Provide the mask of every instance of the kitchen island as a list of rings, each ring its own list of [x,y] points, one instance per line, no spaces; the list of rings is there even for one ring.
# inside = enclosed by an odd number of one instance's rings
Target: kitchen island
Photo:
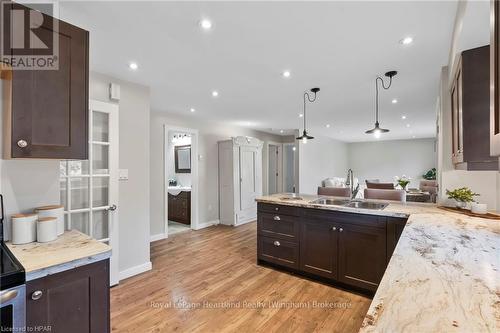
[[[500,221],[474,218],[441,210],[431,204],[423,204],[390,202],[388,206],[380,210],[364,209],[314,203],[318,196],[304,195],[294,198],[284,193],[258,198],[259,212],[272,208],[295,214],[298,237],[303,241],[304,221],[304,212],[331,214],[331,218],[319,218],[316,222],[317,236],[321,237],[320,230],[333,236],[319,238],[324,243],[329,239],[338,246],[332,247],[330,253],[324,252],[320,259],[337,251],[337,259],[347,260],[349,271],[369,277],[370,272],[360,271],[356,266],[356,261],[348,261],[349,254],[339,252],[351,250],[357,258],[367,255],[373,258],[380,258],[380,247],[376,256],[371,249],[366,249],[366,244],[375,244],[376,237],[370,234],[358,241],[351,240],[352,246],[344,246],[339,242],[340,234],[338,227],[333,231],[339,213],[352,215],[357,213],[360,219],[368,223],[380,223],[367,229],[381,228],[385,217],[387,260],[380,281],[364,281],[378,284],[369,288],[370,284],[366,284],[361,288],[376,291],[372,303],[361,327],[360,332],[439,332],[455,330],[462,332],[493,332],[499,328],[500,308],[499,273]],[[337,266],[332,264],[330,268],[338,268],[337,272],[325,270],[332,277],[328,280],[344,282],[345,271],[341,273],[341,263]],[[299,254],[296,269],[303,272],[306,266],[318,265],[318,261],[302,261],[303,256]],[[265,256],[259,253],[259,261],[285,267]],[[359,231],[359,224],[344,220],[339,222]],[[391,232],[399,238],[390,254]],[[398,223],[391,226],[391,218],[407,219],[407,224]],[[304,251],[302,242],[296,242],[298,254]],[[321,228],[321,222],[334,226]],[[264,234],[258,225],[259,239]],[[381,263],[369,267],[377,269]],[[322,248],[314,244],[313,249]],[[280,247],[284,244],[277,239]],[[258,223],[263,224],[260,216]],[[378,276],[372,272],[372,278]],[[376,216],[383,218],[377,221]],[[394,227],[400,228],[398,232]]]

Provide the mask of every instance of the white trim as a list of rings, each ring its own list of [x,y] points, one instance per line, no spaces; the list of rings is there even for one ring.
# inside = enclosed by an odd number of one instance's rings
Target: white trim
[[[152,235],[150,238],[150,242],[153,242],[165,239],[169,238],[167,237],[169,236],[165,233],[158,233],[160,234]]]
[[[171,131],[181,132],[191,134],[191,175],[192,179],[191,190],[191,222],[190,226],[192,230],[199,230],[198,223],[198,215],[199,207],[198,209],[199,187],[199,143],[199,131],[196,129],[171,126],[164,124],[164,128],[163,161],[163,179],[164,193],[163,200],[164,222],[164,233],[168,236],[168,184],[167,163],[167,159],[172,158],[166,154],[169,143],[168,140],[168,132]]]
[[[208,221],[208,222],[199,223],[195,229],[194,227],[191,229],[195,230],[199,230],[212,226],[220,224],[220,222],[217,218],[217,220]]]
[[[126,279],[139,274],[152,270],[152,263],[149,261],[146,263],[129,268],[119,272],[119,279],[121,280]]]

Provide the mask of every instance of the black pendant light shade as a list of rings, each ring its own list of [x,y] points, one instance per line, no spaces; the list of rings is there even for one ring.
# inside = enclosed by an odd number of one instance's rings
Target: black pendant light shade
[[[376,98],[375,113],[376,117],[375,122],[375,127],[372,129],[365,131],[366,134],[373,134],[377,137],[379,137],[381,133],[386,133],[390,131],[389,129],[381,128],[379,122],[379,101],[378,94],[379,96],[378,87],[378,81],[380,81],[382,86],[385,90],[389,89],[392,83],[392,79],[397,73],[397,71],[390,71],[385,73],[385,77],[389,77],[389,83],[386,87],[382,78],[378,76],[377,77],[375,81],[376,85]]]
[[[311,103],[315,101],[316,99],[317,94],[320,90],[320,88],[316,87],[311,89],[310,88],[310,92],[314,93],[314,98],[313,96],[312,100],[308,92],[305,92],[303,97],[304,105],[303,117],[304,119],[304,129],[302,135],[296,138],[297,140],[301,140],[304,142],[302,143],[307,143],[307,140],[314,139],[314,137],[309,135],[308,134],[306,127],[306,98],[307,96],[307,100]]]

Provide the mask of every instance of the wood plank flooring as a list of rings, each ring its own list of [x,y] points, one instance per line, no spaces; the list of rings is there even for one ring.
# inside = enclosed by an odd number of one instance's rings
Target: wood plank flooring
[[[123,281],[111,290],[111,326],[113,332],[305,332],[357,332],[371,301],[369,298],[268,268],[256,265],[256,223],[251,223],[238,227],[217,226],[197,231],[190,231],[172,236],[168,239],[152,243],[151,248],[152,271]]]

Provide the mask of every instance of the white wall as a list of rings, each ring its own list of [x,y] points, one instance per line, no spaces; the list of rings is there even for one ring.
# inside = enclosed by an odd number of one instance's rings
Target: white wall
[[[345,177],[348,169],[348,161],[347,144],[343,142],[329,138],[323,137],[317,137],[306,144],[299,143],[299,192],[305,194],[317,194],[317,186],[321,186],[322,180],[331,177]]]
[[[121,93],[121,98],[119,102],[119,169],[129,169],[129,180],[119,182],[119,264],[120,276],[128,275],[150,266],[149,232],[150,228],[149,203],[149,186],[150,182],[149,171],[149,164],[150,96],[150,91],[148,87],[117,79],[97,73],[90,73],[90,98],[102,101],[109,102],[109,83],[113,82],[120,85]]]
[[[364,184],[366,179],[380,179],[381,182],[394,182],[394,177],[405,175],[412,178],[411,187],[418,187],[422,175],[429,170],[436,167],[435,139],[430,138],[428,139],[396,140],[355,143],[348,143],[348,165],[354,171],[354,176],[358,178],[360,183]]]
[[[194,113],[187,116],[176,115],[164,112],[152,112],[151,117],[150,155],[151,159],[150,166],[151,181],[150,192],[151,237],[164,233],[164,185],[163,181],[164,167],[163,141],[165,124],[177,127],[196,129],[199,131],[199,153],[202,157],[199,161],[199,224],[215,221],[219,219],[218,176],[218,150],[217,141],[226,140],[234,136],[249,136],[257,138],[265,142],[272,141],[280,142],[285,138],[280,136],[235,126],[207,121],[197,118]],[[263,152],[263,157],[267,157],[267,152]],[[263,164],[267,163],[267,159],[263,158]]]

